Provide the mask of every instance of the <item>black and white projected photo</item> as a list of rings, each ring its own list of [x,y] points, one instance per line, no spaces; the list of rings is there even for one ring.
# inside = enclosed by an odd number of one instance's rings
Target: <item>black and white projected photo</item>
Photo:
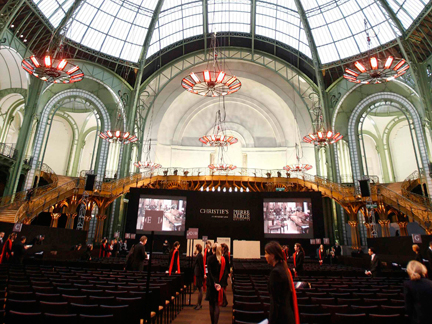
[[[313,235],[312,203],[310,198],[290,198],[288,199],[264,199],[263,207],[264,223],[264,234],[270,234],[300,235],[304,237]]]
[[[169,232],[181,232],[185,231],[186,209],[186,197],[156,197],[142,196],[139,200],[138,215],[136,229],[144,231]]]

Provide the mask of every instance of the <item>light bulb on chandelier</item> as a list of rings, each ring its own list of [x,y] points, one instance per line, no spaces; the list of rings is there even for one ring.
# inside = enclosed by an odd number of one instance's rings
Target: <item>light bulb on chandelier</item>
[[[309,134],[303,137],[303,141],[307,143],[311,143],[317,146],[321,146],[321,147],[333,144],[337,142],[343,138],[341,134],[332,130],[327,129],[324,127],[322,111],[320,106],[317,106],[312,109],[312,113],[316,115],[315,119],[314,124],[316,131]]]

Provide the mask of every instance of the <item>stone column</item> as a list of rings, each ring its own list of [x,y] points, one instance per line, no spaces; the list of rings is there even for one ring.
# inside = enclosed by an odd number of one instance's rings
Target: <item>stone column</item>
[[[67,222],[65,228],[68,229],[73,229],[74,224],[74,220],[77,215],[76,213],[72,213],[66,214],[67,216]]]
[[[103,230],[104,224],[104,220],[108,217],[104,214],[99,214],[97,215],[96,216],[97,220],[96,224],[95,235],[95,243],[98,243],[102,241]]]
[[[367,234],[367,238],[372,238],[372,234],[373,226],[371,223],[365,222],[364,221],[365,228],[366,226]]]
[[[361,245],[360,241],[358,225],[358,221],[354,220],[352,221],[348,221],[348,223],[351,228],[351,229],[352,249],[356,250],[360,250],[361,249]]]
[[[381,227],[382,237],[390,237],[390,220],[388,219],[384,220],[378,220],[378,224],[379,223]]]
[[[92,217],[90,216],[85,216],[84,221],[84,223],[83,230],[88,232],[90,224],[90,221]]]
[[[408,233],[407,228],[408,222],[398,222],[398,223],[400,230],[400,236],[408,236]]]
[[[52,217],[50,227],[52,227],[56,228],[58,225],[58,219],[60,218],[61,214],[62,213],[51,213],[51,219]]]

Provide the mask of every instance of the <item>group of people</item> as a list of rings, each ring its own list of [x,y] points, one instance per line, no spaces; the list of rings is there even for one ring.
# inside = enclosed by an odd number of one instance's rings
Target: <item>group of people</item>
[[[203,250],[202,244],[196,244],[194,253],[195,257],[193,268],[195,284],[198,290],[198,302],[194,309],[198,310],[202,308],[203,291],[206,290],[206,298],[209,302],[210,316],[212,324],[217,324],[219,319],[220,310],[220,306],[225,307],[228,305],[226,294],[226,288],[228,285],[228,279],[230,275],[230,271],[231,267],[230,262],[230,254],[228,245],[224,243],[220,244],[216,243],[212,245],[210,241],[207,241]]]
[[[338,242],[336,242],[334,246],[333,246],[327,250],[325,249],[324,245],[321,244],[317,250],[316,251],[316,257],[320,265],[322,265],[325,263],[333,264],[337,264],[338,260],[341,255],[341,248]]]
[[[118,257],[120,253],[121,254],[127,254],[127,242],[125,239],[124,243],[121,239],[117,240],[117,238],[113,239],[112,240],[108,242],[109,241],[105,238],[104,238],[100,247],[99,254],[99,258]]]
[[[0,236],[0,252],[1,250],[0,259],[0,264],[12,263],[13,264],[22,264],[25,254],[26,250],[32,246],[30,245],[25,245],[27,239],[25,236],[21,236],[18,240],[18,236],[16,232],[11,233],[5,241],[4,240],[5,233],[1,231]]]

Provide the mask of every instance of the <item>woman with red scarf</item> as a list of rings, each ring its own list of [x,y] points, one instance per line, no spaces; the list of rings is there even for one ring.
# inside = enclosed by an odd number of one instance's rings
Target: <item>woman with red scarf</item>
[[[326,252],[323,245],[320,245],[319,249],[318,250],[318,258],[320,266],[323,265],[324,262],[327,255],[326,256]]]
[[[169,259],[170,259],[169,271],[169,275],[171,275],[173,273],[180,273],[180,263],[179,252],[180,244],[177,240],[173,245],[173,247],[170,253]]]
[[[223,291],[222,284],[225,280],[226,273],[225,269],[226,265],[227,267],[225,259],[222,255],[222,250],[220,245],[214,244],[213,248],[214,254],[208,257],[208,263],[207,286],[206,299],[209,301],[209,305],[211,321],[212,324],[217,324],[219,319],[220,307],[223,302]]]
[[[272,241],[265,246],[265,255],[267,263],[273,267],[270,273],[268,286],[270,297],[269,324],[300,324],[296,293],[294,283],[289,269],[285,260],[284,253],[279,243]]]
[[[10,263],[10,260],[13,252],[12,251],[13,242],[14,242],[17,236],[17,234],[15,233],[11,233],[3,246],[2,252],[0,256],[0,264]]]
[[[107,239],[103,239],[102,242],[101,246],[100,247],[99,258],[103,258],[107,256],[107,252],[108,246]]]
[[[298,275],[302,275],[303,271],[303,267],[304,259],[305,254],[303,249],[300,243],[296,243],[294,247],[295,251],[294,255],[293,253],[294,270],[293,268],[296,278]]]

